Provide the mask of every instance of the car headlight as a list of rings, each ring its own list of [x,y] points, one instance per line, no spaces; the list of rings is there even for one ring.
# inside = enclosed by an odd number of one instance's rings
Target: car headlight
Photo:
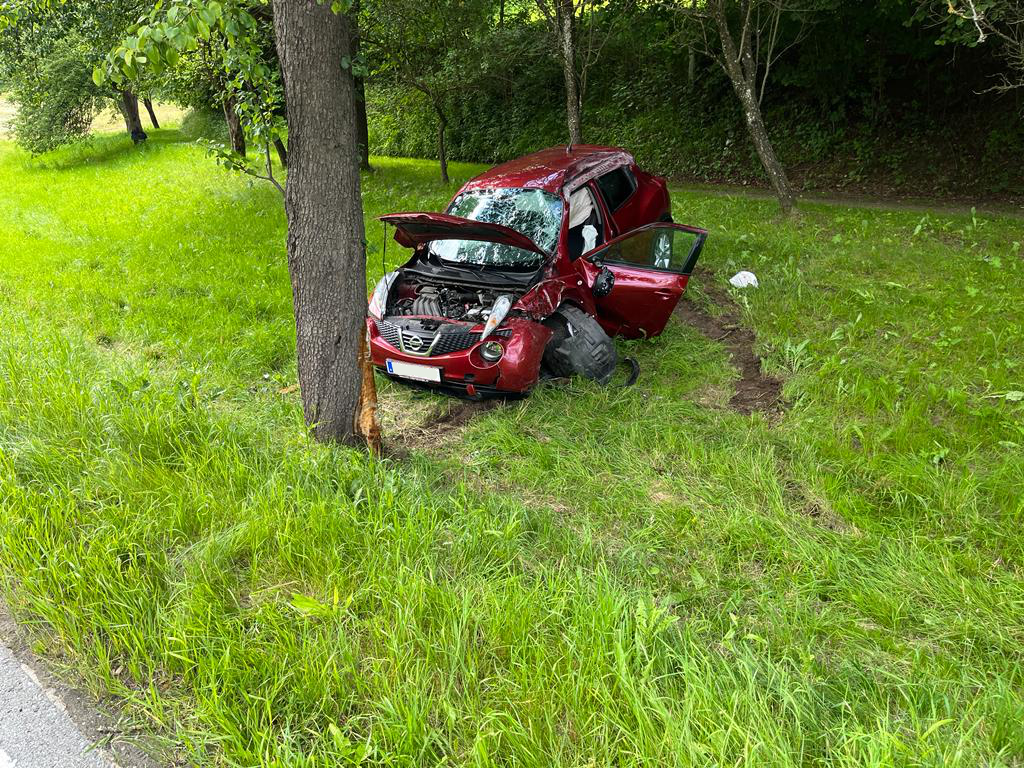
[[[486,361],[492,363],[500,360],[504,352],[502,345],[496,341],[489,341],[482,344],[479,349],[482,358]]]
[[[386,310],[388,296],[393,285],[398,275],[398,271],[393,271],[384,275],[378,282],[371,296],[368,307],[368,311],[371,317],[378,319],[382,318]]]
[[[512,306],[513,300],[512,296],[507,294],[502,294],[496,299],[491,309],[483,331],[481,335],[481,340],[485,339],[494,331],[495,331],[507,315]]]

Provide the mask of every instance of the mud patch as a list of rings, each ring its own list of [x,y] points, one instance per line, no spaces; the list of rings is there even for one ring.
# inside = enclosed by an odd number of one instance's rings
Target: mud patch
[[[396,403],[401,410],[401,415],[392,412],[392,408],[384,406],[381,416],[385,439],[384,452],[387,457],[399,459],[407,458],[414,451],[428,452],[435,450],[458,434],[476,417],[488,411],[504,406],[505,402],[500,397],[475,401],[445,397],[441,402],[418,408],[407,402]],[[390,440],[387,435],[397,435]]]
[[[700,331],[704,336],[714,341],[723,343],[728,349],[732,365],[738,370],[740,377],[735,383],[735,390],[729,401],[729,406],[740,413],[747,414],[758,412],[776,415],[785,408],[781,397],[782,381],[762,372],[761,359],[754,351],[755,335],[751,330],[743,326],[740,308],[728,293],[715,281],[712,272],[699,266],[693,273],[700,281],[701,290],[709,296],[721,311],[716,316],[684,297],[674,313],[684,322]]]

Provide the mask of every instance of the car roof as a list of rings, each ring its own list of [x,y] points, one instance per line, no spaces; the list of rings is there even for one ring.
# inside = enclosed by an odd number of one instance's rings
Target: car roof
[[[617,166],[633,164],[634,158],[622,148],[593,145],[562,145],[544,149],[498,165],[472,179],[464,185],[463,190],[506,188],[537,188],[557,195],[564,187],[570,189],[580,186],[588,180]]]

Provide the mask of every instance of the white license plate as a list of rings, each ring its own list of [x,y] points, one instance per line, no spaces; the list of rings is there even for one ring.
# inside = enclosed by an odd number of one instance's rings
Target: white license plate
[[[419,381],[439,383],[441,380],[441,369],[438,367],[427,366],[388,359],[386,361],[386,368],[388,373],[399,377],[411,379]]]

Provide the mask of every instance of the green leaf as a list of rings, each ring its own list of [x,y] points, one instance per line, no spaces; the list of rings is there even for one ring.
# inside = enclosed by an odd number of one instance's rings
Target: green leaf
[[[1004,399],[1011,402],[1017,402],[1024,401],[1024,391],[1011,390],[1005,393]]]
[[[313,598],[299,593],[294,593],[291,598],[290,605],[299,612],[306,615],[317,616],[325,616],[330,615],[332,609]]]
[[[102,86],[105,80],[105,76],[104,73],[99,66],[95,66],[93,70],[92,76],[93,82],[98,86]]]

